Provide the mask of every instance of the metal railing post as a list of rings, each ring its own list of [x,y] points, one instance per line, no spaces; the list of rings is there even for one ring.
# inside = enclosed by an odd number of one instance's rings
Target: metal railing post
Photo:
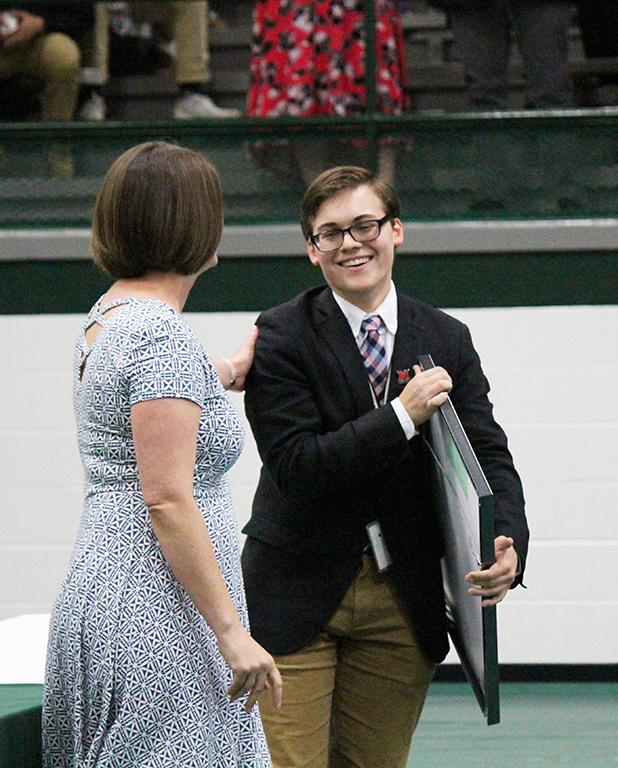
[[[366,111],[368,115],[374,115],[377,111],[377,59],[376,36],[376,4],[375,0],[364,0],[364,20],[365,42],[365,80],[366,102]]]
[[[377,93],[377,78],[376,13],[376,0],[364,0],[365,71],[366,128],[365,133],[367,153],[367,163],[372,171],[377,171],[379,147],[377,124],[373,118],[378,114]]]

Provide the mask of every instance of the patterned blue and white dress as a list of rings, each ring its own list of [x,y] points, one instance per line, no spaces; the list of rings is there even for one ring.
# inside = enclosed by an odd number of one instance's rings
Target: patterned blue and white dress
[[[74,402],[80,451],[85,473],[85,499],[82,523],[69,569],[56,600],[51,618],[43,714],[43,761],[45,768],[263,768],[271,765],[257,708],[247,715],[240,700],[231,704],[225,692],[233,678],[217,647],[215,635],[195,608],[166,563],[154,533],[141,494],[131,430],[130,409],[135,402],[164,397],[187,398],[202,406],[193,490],[209,530],[220,568],[243,622],[247,619],[235,521],[226,475],[240,453],[244,439],[242,426],[224,391],[212,363],[182,317],[166,304],[154,300],[124,299],[105,308],[119,307],[105,318],[95,306],[82,332],[96,320],[103,328],[90,350],[80,334],[74,362]]]

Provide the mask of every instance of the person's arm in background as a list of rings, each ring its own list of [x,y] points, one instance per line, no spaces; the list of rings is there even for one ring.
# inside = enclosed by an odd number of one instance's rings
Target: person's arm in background
[[[8,49],[25,45],[41,35],[53,32],[62,32],[77,41],[94,25],[94,9],[93,4],[84,3],[76,4],[38,4],[26,4],[24,8],[18,8],[9,12],[17,19],[18,25],[15,31],[2,36],[4,47]]]

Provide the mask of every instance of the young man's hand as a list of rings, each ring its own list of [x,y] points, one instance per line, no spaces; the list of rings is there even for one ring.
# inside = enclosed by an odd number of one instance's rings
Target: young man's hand
[[[472,585],[467,594],[483,597],[482,606],[495,605],[503,600],[507,594],[517,574],[518,557],[514,547],[513,539],[505,536],[498,536],[495,540],[495,563],[485,570],[468,573],[465,579]]]
[[[452,387],[452,381],[446,370],[439,366],[424,371],[416,364],[414,370],[415,375],[408,383],[398,398],[417,427],[430,418],[440,405],[444,403]]]

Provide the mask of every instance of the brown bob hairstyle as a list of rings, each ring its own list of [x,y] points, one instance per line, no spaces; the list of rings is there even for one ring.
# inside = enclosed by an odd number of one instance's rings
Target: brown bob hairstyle
[[[141,277],[150,272],[178,273],[183,275],[196,274],[215,255],[223,230],[223,202],[219,176],[214,166],[202,154],[183,147],[160,141],[142,143],[128,150],[115,161],[106,175],[96,201],[93,218],[92,246],[96,265],[116,279]]]
[[[384,181],[365,168],[354,166],[338,166],[323,172],[313,181],[306,191],[301,203],[301,226],[304,237],[307,241],[313,233],[313,226],[321,206],[326,202],[342,193],[365,185],[371,188],[383,204],[385,213],[391,221],[400,216],[400,202],[396,192],[390,184]]]

